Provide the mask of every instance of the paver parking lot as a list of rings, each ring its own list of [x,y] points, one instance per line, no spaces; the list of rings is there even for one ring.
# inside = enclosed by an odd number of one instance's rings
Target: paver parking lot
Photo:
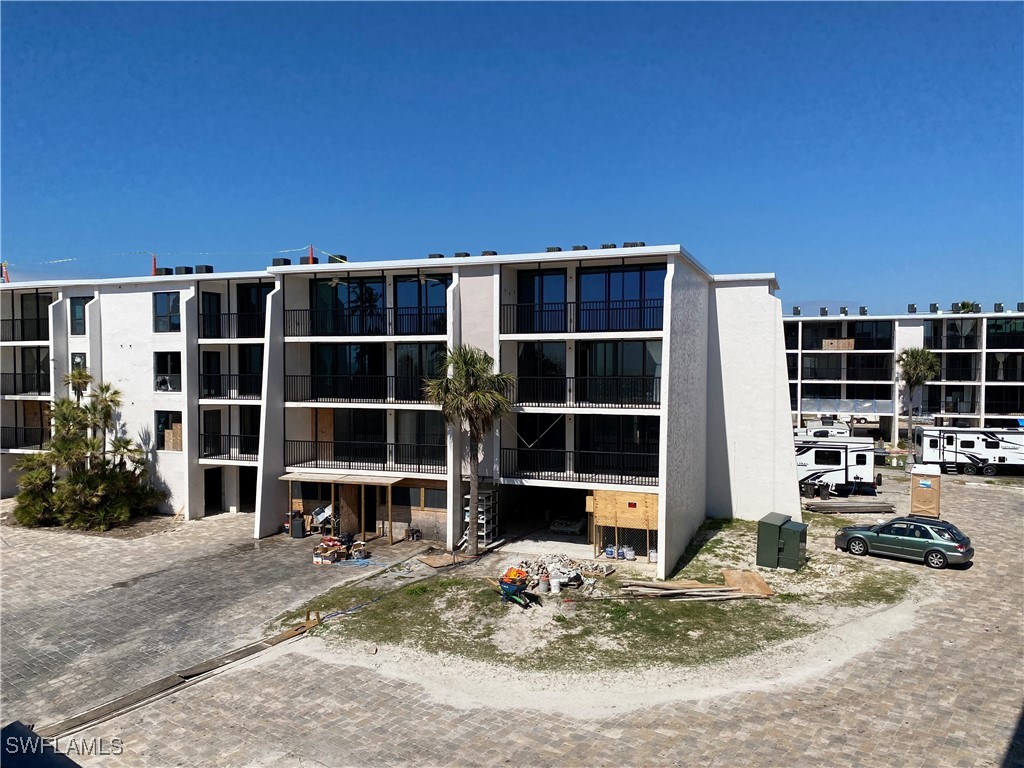
[[[2,719],[44,724],[81,712],[167,675],[261,638],[267,621],[324,590],[363,573],[364,568],[311,567],[312,539],[298,540],[280,536],[254,542],[251,515],[223,515],[177,525],[175,529],[132,540],[7,526],[0,529],[0,703]],[[421,548],[410,543],[376,549],[373,557],[394,560]]]
[[[921,575],[930,598],[918,607],[912,628],[826,672],[783,685],[736,690],[621,712],[609,697],[607,717],[578,718],[530,707],[530,702],[491,703],[449,699],[415,682],[384,676],[337,648],[325,653],[318,641],[303,639],[246,662],[211,679],[77,734],[84,738],[124,739],[124,755],[81,760],[86,765],[132,766],[503,765],[601,766],[641,765],[800,766],[845,765],[908,766],[1024,766],[1024,736],[1019,729],[1024,686],[1024,495],[1020,489],[979,484],[945,484],[942,515],[970,533],[978,553],[973,568],[932,572],[917,564],[887,561]],[[906,506],[905,485],[888,483],[886,493]]]

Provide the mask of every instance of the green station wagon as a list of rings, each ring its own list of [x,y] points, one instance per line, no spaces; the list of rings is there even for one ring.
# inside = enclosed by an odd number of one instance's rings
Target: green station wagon
[[[860,524],[840,528],[835,535],[835,547],[856,555],[879,554],[924,562],[928,567],[940,569],[949,564],[961,564],[970,562],[974,555],[970,539],[951,523],[931,518],[913,517],[899,517],[877,525]]]

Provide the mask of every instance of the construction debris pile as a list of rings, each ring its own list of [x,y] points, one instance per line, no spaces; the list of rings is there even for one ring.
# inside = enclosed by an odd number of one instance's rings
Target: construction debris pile
[[[741,599],[767,599],[775,594],[761,576],[755,572],[725,570],[725,585],[707,584],[693,580],[677,581],[622,581],[623,598],[664,599],[672,601],[721,601]]]
[[[615,571],[614,566],[584,561],[576,561],[563,554],[539,555],[536,559],[522,561],[513,566],[527,574],[527,588],[540,593],[550,592],[558,593],[564,588],[580,589],[584,592],[592,592],[596,583],[596,576],[606,576]]]

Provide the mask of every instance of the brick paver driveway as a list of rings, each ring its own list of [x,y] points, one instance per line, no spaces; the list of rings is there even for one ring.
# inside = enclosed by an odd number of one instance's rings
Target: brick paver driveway
[[[328,661],[305,652],[315,641],[301,640],[147,706],[92,728],[77,736],[125,740],[125,755],[82,761],[91,766],[227,766],[418,765],[437,766],[635,766],[666,765],[765,766],[993,766],[1022,764],[1020,720],[1024,686],[1024,588],[1024,498],[1020,489],[950,484],[944,490],[944,516],[965,528],[975,541],[978,562],[971,569],[934,572],[916,564],[897,563],[920,574],[940,597],[920,606],[913,628],[819,676],[771,690],[747,690],[617,713],[610,698],[607,718],[581,719],[524,708],[512,715],[500,706],[455,706],[414,683],[384,677],[363,666],[346,663],[343,652]]]
[[[218,515],[138,539],[119,539],[48,530],[31,530],[8,526],[0,527],[0,689],[3,723],[17,718],[27,723],[45,724],[68,717],[192,665],[260,639],[268,621],[330,587],[366,572],[361,568],[311,566],[312,539],[295,540],[280,536],[254,542],[251,515]],[[418,544],[404,543],[373,549],[374,559],[393,560],[419,549]]]

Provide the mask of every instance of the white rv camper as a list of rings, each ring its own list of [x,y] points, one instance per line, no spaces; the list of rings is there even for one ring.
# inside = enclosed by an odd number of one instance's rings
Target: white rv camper
[[[795,446],[798,482],[805,483],[828,484],[832,486],[874,486],[874,446],[870,439],[841,437],[805,438],[796,437]]]
[[[1011,469],[1019,471],[1024,467],[1024,428],[998,429],[938,427],[916,427],[914,436],[917,458],[920,463],[940,465],[949,475],[959,472],[972,475],[980,472],[990,476]]]

